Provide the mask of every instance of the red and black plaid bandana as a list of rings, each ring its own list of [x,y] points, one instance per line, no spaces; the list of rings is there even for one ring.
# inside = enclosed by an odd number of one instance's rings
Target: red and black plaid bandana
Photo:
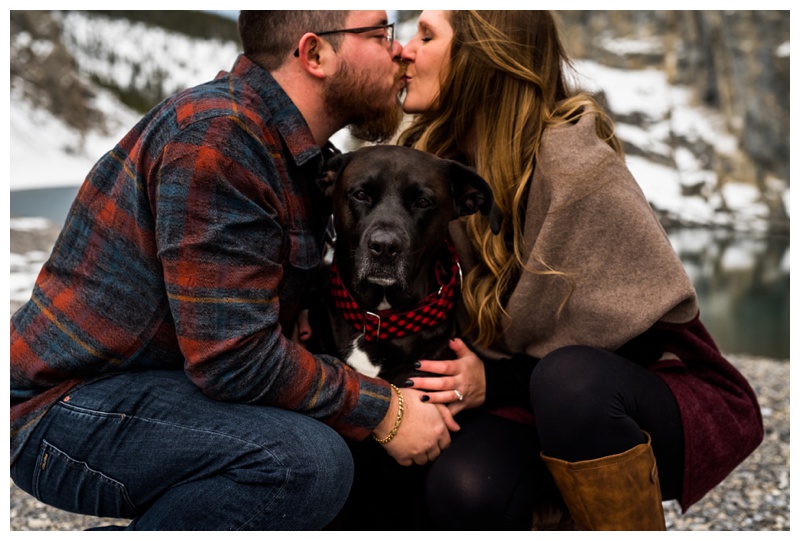
[[[357,331],[362,332],[367,341],[384,340],[406,336],[445,321],[453,306],[457,280],[460,287],[461,271],[456,252],[451,243],[447,242],[445,251],[435,267],[436,279],[440,285],[440,289],[430,294],[415,308],[409,311],[387,310],[372,312],[361,309],[343,283],[339,275],[335,259],[331,267],[330,292],[335,306],[345,320],[351,323]]]

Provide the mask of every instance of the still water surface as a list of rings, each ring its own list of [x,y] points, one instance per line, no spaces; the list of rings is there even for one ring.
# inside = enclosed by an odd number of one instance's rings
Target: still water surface
[[[669,232],[670,238],[697,290],[702,320],[723,352],[757,355],[779,359],[789,359],[789,320],[790,316],[789,283],[789,237],[746,236],[725,232],[681,229]],[[77,187],[11,191],[10,203],[12,216],[38,216],[47,218],[59,226],[63,223],[72,201],[77,191]]]

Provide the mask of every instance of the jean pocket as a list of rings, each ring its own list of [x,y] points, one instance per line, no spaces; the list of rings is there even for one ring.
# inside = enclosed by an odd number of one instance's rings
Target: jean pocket
[[[84,462],[76,460],[44,440],[41,446],[33,481],[33,495],[42,502],[73,513],[88,514],[101,517],[130,518],[137,516],[136,508],[132,502],[125,486],[118,481],[90,467]]]

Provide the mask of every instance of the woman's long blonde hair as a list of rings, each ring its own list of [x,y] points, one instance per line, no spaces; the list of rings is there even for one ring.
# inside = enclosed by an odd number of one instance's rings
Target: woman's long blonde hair
[[[489,346],[502,332],[500,322],[509,295],[523,271],[560,275],[571,283],[570,277],[540,261],[538,270],[524,268],[528,254],[523,253],[523,226],[528,192],[544,130],[548,127],[574,120],[584,112],[601,110],[592,97],[569,89],[563,70],[571,65],[562,46],[555,20],[548,11],[451,11],[448,18],[453,28],[449,72],[444,76],[439,96],[431,108],[418,116],[400,138],[400,142],[442,157],[464,161],[488,181],[494,191],[495,203],[504,216],[500,235],[492,235],[486,217],[478,214],[467,217],[467,231],[474,250],[481,255],[478,265],[466,275],[462,294],[473,326],[468,331],[477,330],[477,342]],[[613,124],[605,114],[597,114],[597,133],[621,154],[621,146],[613,134]]]

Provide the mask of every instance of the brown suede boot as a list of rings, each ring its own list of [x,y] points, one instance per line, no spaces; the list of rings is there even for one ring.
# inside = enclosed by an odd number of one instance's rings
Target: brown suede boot
[[[617,530],[621,531],[644,530],[666,530],[657,469],[650,441],[650,436],[645,432],[646,442],[622,453],[596,459],[570,463],[566,461],[541,455],[550,470],[575,523],[580,530]]]

